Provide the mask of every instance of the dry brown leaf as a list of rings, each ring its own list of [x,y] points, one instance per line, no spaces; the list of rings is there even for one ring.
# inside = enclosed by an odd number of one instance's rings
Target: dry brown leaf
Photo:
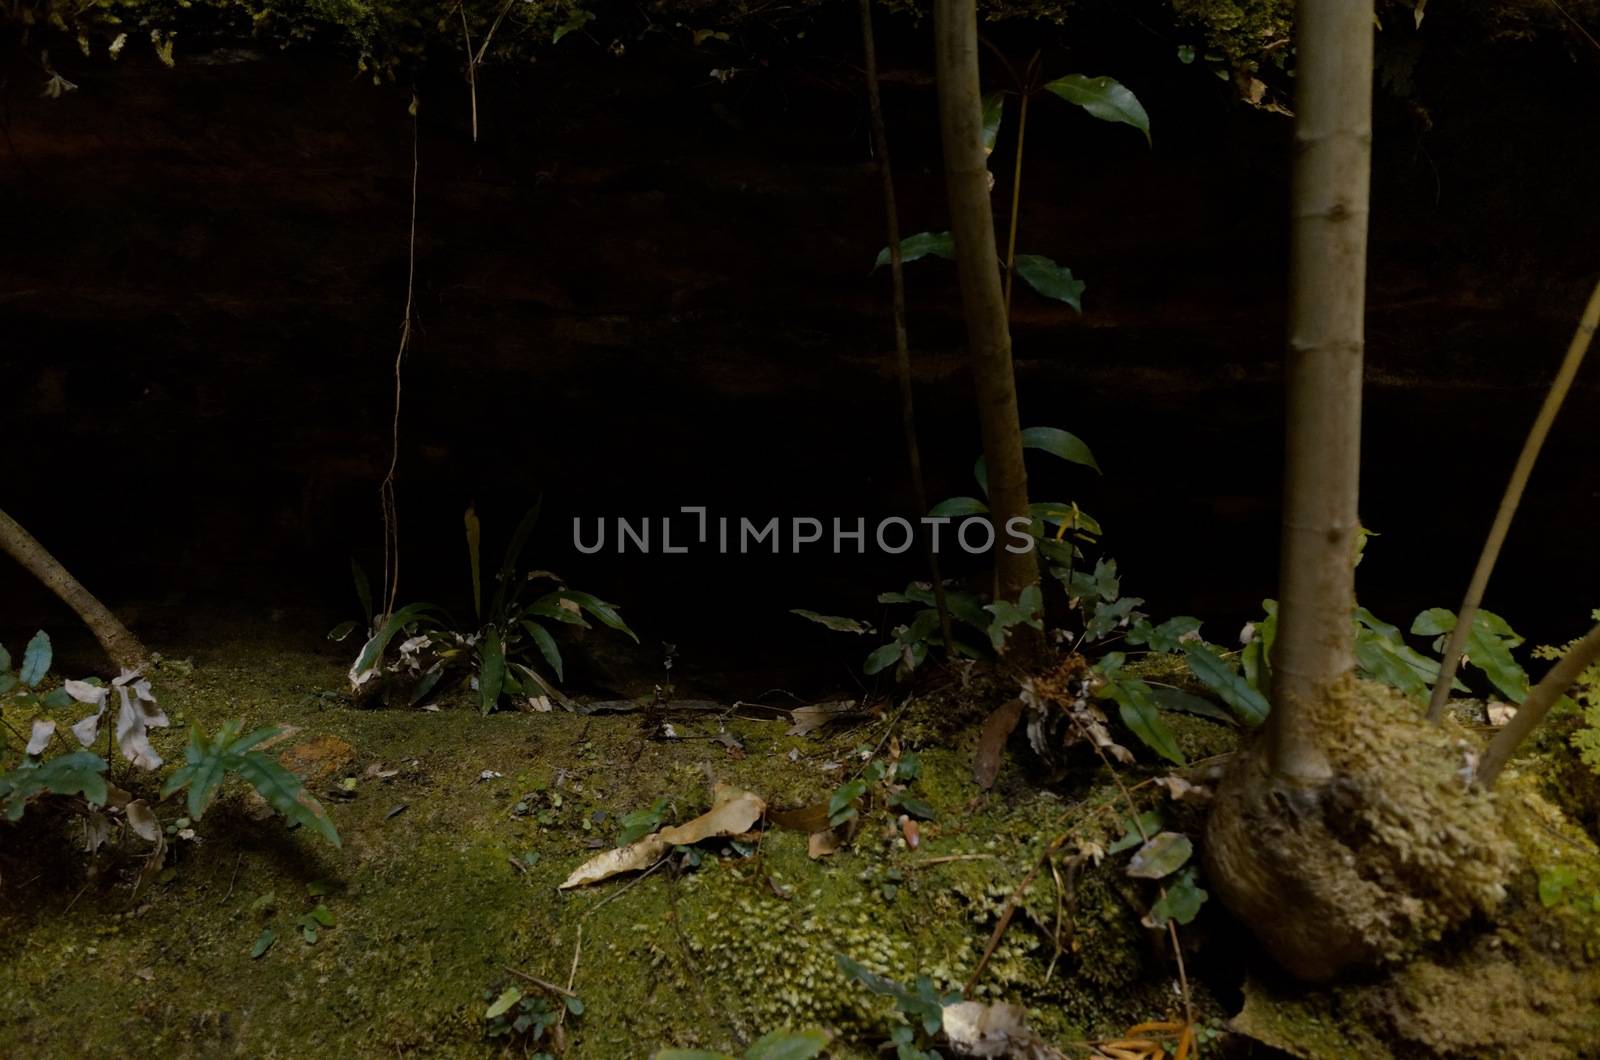
[[[712,808],[705,814],[681,825],[667,828],[623,847],[606,851],[579,866],[558,889],[568,889],[601,881],[623,873],[641,871],[650,867],[674,846],[695,844],[709,838],[736,837],[748,832],[761,818],[766,808],[765,801],[752,793],[723,784],[714,786]]]
[[[158,819],[144,798],[128,802],[124,810],[129,826],[136,834],[150,842],[156,842],[161,839],[162,829]]]
[[[829,829],[829,815],[826,801],[790,810],[768,810],[767,819],[771,825],[785,829],[804,832],[808,834]]]
[[[1012,1058],[1016,1060],[1065,1060],[1066,1055],[1038,1038],[1027,1026],[1025,1012],[1021,1007],[1005,1003],[986,1004],[973,1001],[965,1001],[945,1006],[943,1010],[944,1033],[952,1052],[959,1056],[978,1058]]]
[[[786,735],[803,736],[833,721],[864,715],[865,712],[857,710],[855,699],[822,703],[795,708],[790,712],[794,723],[786,732]]]
[[[1018,723],[1024,703],[1020,698],[1013,698],[994,710],[984,721],[980,734],[979,742],[974,764],[974,778],[981,790],[989,790],[993,785],[998,774],[1006,741]]]
[[[837,833],[831,830],[825,830],[811,833],[808,840],[808,856],[814,860],[830,856],[839,850],[842,845],[842,839]]]

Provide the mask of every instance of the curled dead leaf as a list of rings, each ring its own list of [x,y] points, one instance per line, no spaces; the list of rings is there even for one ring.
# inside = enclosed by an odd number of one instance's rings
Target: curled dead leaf
[[[1021,698],[1013,698],[994,710],[983,722],[974,764],[974,778],[981,790],[991,789],[999,772],[1005,744],[1019,722],[1024,704]]]
[[[667,828],[620,848],[606,851],[582,864],[558,888],[569,889],[605,880],[619,874],[647,869],[662,857],[674,846],[695,844],[709,838],[737,837],[749,831],[765,814],[766,804],[758,795],[719,783],[713,789],[713,804],[708,812],[682,825]]]
[[[837,832],[830,829],[811,833],[808,840],[808,856],[814,860],[830,856],[838,851],[844,842]]]

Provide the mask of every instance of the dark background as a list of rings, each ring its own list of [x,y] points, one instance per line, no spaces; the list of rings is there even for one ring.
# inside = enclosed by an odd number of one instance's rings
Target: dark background
[[[868,274],[884,230],[849,6],[760,40],[703,46],[654,35],[613,59],[600,42],[574,36],[533,67],[479,71],[477,144],[460,66],[439,60],[419,76],[415,340],[405,362],[399,485],[404,599],[468,600],[461,511],[477,503],[489,568],[521,513],[542,493],[545,517],[525,559],[622,605],[648,646],[672,640],[692,664],[731,671],[767,667],[796,685],[849,682],[840,658],[865,653],[785,613],[792,606],[878,617],[873,594],[923,575],[914,557],[580,556],[571,546],[572,516],[660,516],[692,503],[732,517],[910,515],[890,350],[887,274]],[[0,415],[6,438],[2,505],[160,648],[185,615],[274,616],[309,643],[357,610],[347,568],[352,555],[377,579],[381,541],[377,487],[388,458],[393,364],[405,291],[413,127],[407,85],[374,86],[346,57],[316,51],[183,53],[170,71],[131,46],[118,64],[57,49],[55,65],[79,90],[44,100],[31,50],[9,53],[0,157]],[[1043,96],[1031,105],[1019,250],[1055,257],[1088,283],[1082,316],[1018,288],[1013,329],[1024,425],[1064,426],[1090,443],[1106,473],[1035,464],[1034,497],[1077,501],[1101,521],[1130,591],[1157,617],[1192,612],[1226,643],[1275,585],[1290,120],[1240,104],[1233,86],[1174,57],[1180,40],[1116,20],[1062,30],[1021,24],[990,29],[1014,62],[1043,47],[1045,73],[1112,73],[1135,90],[1151,113],[1154,143]],[[1378,536],[1358,574],[1362,602],[1403,627],[1423,606],[1455,606],[1517,451],[1600,267],[1594,115],[1600,112],[1600,54],[1559,39],[1486,46],[1431,9],[1424,35],[1393,26],[1380,37],[1362,519]],[[1575,636],[1600,600],[1594,431],[1600,380],[1590,365],[1551,436],[1485,603],[1539,641]],[[909,265],[912,355],[930,495],[969,493],[978,441],[952,265],[931,260]],[[880,42],[904,232],[946,228],[927,27],[885,17]],[[7,561],[0,564],[0,633],[11,647],[40,624],[70,645],[83,639],[72,617]],[[994,161],[1001,224],[1008,202],[1014,101]]]

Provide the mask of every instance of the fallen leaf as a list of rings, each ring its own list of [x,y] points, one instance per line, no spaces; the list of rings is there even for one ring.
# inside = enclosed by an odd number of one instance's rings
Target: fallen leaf
[[[749,831],[762,817],[767,806],[764,801],[755,794],[718,783],[713,790],[713,803],[709,812],[681,825],[667,828],[622,847],[606,851],[582,864],[558,888],[569,889],[605,880],[619,874],[647,869],[662,857],[673,846],[692,845],[706,839],[738,836]]]
[[[908,815],[902,814],[899,819],[901,830],[909,849],[915,850],[919,847],[920,836],[918,823]]]
[[[1517,708],[1502,702],[1492,701],[1487,704],[1487,715],[1489,723],[1493,726],[1500,727],[1508,723],[1517,712]]]
[[[128,803],[124,811],[130,827],[136,834],[150,842],[157,842],[161,836],[161,826],[159,820],[143,798]]]
[[[958,1056],[980,1058],[1015,1058],[1029,1060],[1065,1060],[1066,1055],[1038,1038],[1027,1026],[1025,1012],[1021,1007],[1005,1003],[986,1004],[974,1001],[964,1001],[943,1006],[943,1032],[953,1052]]]
[[[809,834],[828,829],[829,816],[827,802],[818,803],[790,810],[769,810],[767,816],[769,823],[774,826]]]
[[[1158,779],[1157,783],[1166,789],[1170,797],[1175,801],[1183,801],[1202,803],[1210,801],[1213,794],[1210,788],[1203,785],[1197,785],[1176,774],[1169,774]]]
[[[830,856],[839,850],[843,842],[840,836],[834,831],[830,829],[812,833],[808,840],[808,856],[813,860]]]
[[[803,736],[834,721],[842,720],[865,715],[864,711],[858,710],[856,700],[842,700],[809,705],[793,709],[790,713],[794,724],[786,731],[786,735]]]
[[[987,791],[992,787],[998,774],[1006,742],[1018,723],[1024,704],[1020,698],[1013,698],[994,710],[983,722],[974,764],[974,778],[980,789]]]

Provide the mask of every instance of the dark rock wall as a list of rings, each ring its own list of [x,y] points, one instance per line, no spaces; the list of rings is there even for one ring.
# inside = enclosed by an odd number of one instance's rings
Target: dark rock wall
[[[618,62],[584,41],[521,73],[486,69],[479,80],[480,142],[470,142],[466,84],[441,63],[419,81],[415,342],[405,361],[399,494],[407,594],[465,598],[460,512],[476,500],[491,552],[541,491],[548,515],[530,560],[622,601],[657,640],[749,632],[793,606],[867,609],[868,591],[918,574],[914,562],[875,558],[579,557],[569,544],[572,515],[661,515],[698,502],[728,516],[893,514],[908,508],[888,357],[887,276],[868,274],[883,230],[848,11],[780,54],[758,57],[724,85],[707,73],[720,60],[684,45],[640,47]],[[196,56],[169,70],[130,51],[117,65],[57,52],[57,68],[81,87],[60,99],[38,99],[30,53],[11,54],[0,156],[0,414],[10,440],[3,503],[106,596],[349,609],[345,557],[378,562],[377,484],[387,460],[396,343],[405,291],[413,129],[406,90],[354,77],[347,59],[308,53]],[[1289,121],[1239,105],[1227,84],[1173,59],[1170,43],[1129,33],[1066,53],[1043,30],[1009,27],[998,43],[1016,54],[1047,43],[1049,71],[1117,72],[1152,113],[1156,146],[1041,97],[1031,109],[1020,248],[1068,263],[1088,284],[1083,316],[1018,289],[1014,325],[1024,421],[1073,429],[1099,454],[1105,479],[1040,465],[1034,495],[1077,500],[1102,520],[1127,581],[1155,610],[1212,616],[1220,640],[1272,590],[1274,573]],[[1454,604],[1519,443],[1596,273],[1600,58],[1545,44],[1508,45],[1487,56],[1451,39],[1442,13],[1436,44],[1407,62],[1407,95],[1380,94],[1371,285],[1365,521],[1380,533],[1362,570],[1363,598],[1402,623],[1424,604]],[[1552,439],[1488,602],[1535,631],[1574,632],[1600,596],[1593,554],[1600,484],[1591,462],[1599,382],[1588,370]],[[950,265],[926,260],[908,268],[925,460],[934,497],[970,492],[976,441]],[[945,227],[924,28],[886,26],[887,93],[906,232]],[[9,627],[62,618],[12,571],[2,571]],[[1001,140],[999,207],[1008,200],[1010,138]]]

